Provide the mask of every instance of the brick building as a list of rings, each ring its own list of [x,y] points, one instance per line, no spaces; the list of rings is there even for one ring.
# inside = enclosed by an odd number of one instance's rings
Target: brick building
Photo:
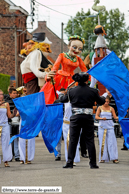
[[[12,85],[12,81],[16,87],[16,79],[17,81],[17,87],[23,85],[23,82],[20,69],[20,65],[23,60],[23,58],[19,57],[20,50],[23,48],[23,44],[27,39],[31,39],[33,34],[37,32],[45,32],[46,36],[52,43],[51,47],[52,51],[52,52],[48,57],[48,59],[52,61],[54,63],[58,56],[61,52],[61,39],[49,29],[46,25],[46,21],[39,21],[38,24],[38,28],[36,29],[31,33],[30,33],[26,30],[27,26],[26,25],[26,21],[28,14],[28,12],[21,7],[20,6],[16,6],[11,0],[0,0],[0,73],[7,74],[11,76],[11,83]],[[65,42],[63,45],[63,50],[64,52],[68,51],[67,45]]]
[[[20,63],[21,63],[23,59],[17,55],[19,54],[22,47],[23,42],[27,41],[26,40],[26,21],[28,13],[24,9],[19,6],[17,6],[9,0],[0,0],[0,73],[7,74],[11,76],[11,80],[15,80],[17,79],[19,87],[21,84],[22,86],[22,82],[20,70]],[[15,49],[16,47],[16,51]]]
[[[54,59],[54,61],[56,60],[58,56],[61,52],[61,39],[47,27],[46,22],[47,21],[38,21],[38,28],[33,31],[32,34],[42,32],[44,32],[46,36],[52,43],[51,47],[52,53],[48,55],[53,59]],[[63,52],[67,52],[68,50],[67,44],[64,42],[63,47]]]

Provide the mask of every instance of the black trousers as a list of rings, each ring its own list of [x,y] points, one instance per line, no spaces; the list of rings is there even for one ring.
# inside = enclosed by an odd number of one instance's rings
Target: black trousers
[[[85,138],[84,134],[83,133],[82,131],[80,138],[80,142],[81,152],[82,156],[83,154],[87,154],[86,148],[87,149]],[[83,129],[83,131],[84,131],[84,130]]]
[[[96,164],[96,151],[94,141],[94,121],[92,116],[91,115],[81,114],[79,115],[75,115],[71,116],[70,121],[70,139],[68,151],[68,161],[67,163],[73,164],[73,162],[75,155],[78,142],[81,129],[82,127],[83,134],[87,147],[89,155],[90,163],[91,164]]]

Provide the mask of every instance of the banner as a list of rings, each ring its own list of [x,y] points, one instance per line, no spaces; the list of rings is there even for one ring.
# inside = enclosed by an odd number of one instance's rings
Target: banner
[[[19,134],[14,136],[10,139],[10,144],[15,138],[19,137],[25,139],[30,139],[36,137],[39,133],[41,131],[45,143],[50,153],[53,152],[57,153],[55,149],[61,137],[62,130],[63,116],[63,104],[47,105],[46,107],[45,103],[44,92],[39,92],[41,93],[37,93],[18,98],[17,98],[13,100],[15,104],[15,105],[19,112],[21,117],[21,127],[20,132]]]

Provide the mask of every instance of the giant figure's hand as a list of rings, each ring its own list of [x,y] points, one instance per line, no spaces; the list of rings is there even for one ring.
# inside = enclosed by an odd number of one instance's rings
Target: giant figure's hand
[[[51,71],[47,73],[47,80],[51,79],[52,78],[53,78],[56,73],[56,71]]]

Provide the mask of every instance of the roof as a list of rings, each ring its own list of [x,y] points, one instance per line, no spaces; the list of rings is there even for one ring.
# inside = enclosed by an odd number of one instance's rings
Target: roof
[[[47,26],[46,24],[46,29],[51,32],[51,33],[59,39],[61,39],[58,35],[54,33],[51,29],[47,27]],[[38,28],[39,26],[31,32],[32,34],[35,33],[35,32]],[[62,42],[66,45],[67,45],[64,41]],[[40,22],[39,20],[38,22]],[[42,22],[42,21],[41,20],[41,22]],[[46,21],[45,20],[45,22],[46,22]]]
[[[10,0],[3,0],[10,5],[9,11],[10,9],[10,11],[14,11],[18,10],[22,12],[23,14],[28,15],[29,14],[26,10],[19,6],[17,6]]]

